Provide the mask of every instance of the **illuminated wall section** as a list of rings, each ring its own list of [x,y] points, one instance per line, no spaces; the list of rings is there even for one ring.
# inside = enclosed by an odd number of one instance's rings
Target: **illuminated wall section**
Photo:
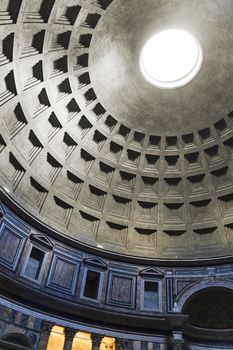
[[[100,350],[115,350],[115,338],[108,337],[104,337],[102,340],[100,347]]]
[[[47,347],[47,350],[63,350],[64,345],[65,341],[64,328],[59,326],[53,326],[52,330],[51,331]]]
[[[80,332],[77,332],[73,340],[72,349],[73,350],[92,350],[92,345],[91,334],[89,333],[78,331]]]

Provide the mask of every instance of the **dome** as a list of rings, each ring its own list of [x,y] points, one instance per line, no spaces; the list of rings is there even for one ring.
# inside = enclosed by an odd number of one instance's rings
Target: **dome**
[[[233,185],[232,165],[233,143],[233,100],[232,19],[233,3],[228,0],[215,1],[207,0],[191,1],[112,0],[74,1],[28,1],[3,1],[1,5],[0,20],[1,45],[0,64],[1,77],[0,92],[0,184],[5,197],[11,198],[28,213],[59,234],[80,245],[127,256],[167,260],[196,260],[229,256],[233,250],[231,232],[233,221]],[[175,89],[161,89],[148,83],[141,73],[139,63],[140,53],[145,43],[155,34],[170,29],[186,31],[197,40],[203,51],[203,64],[196,77],[186,85]]]

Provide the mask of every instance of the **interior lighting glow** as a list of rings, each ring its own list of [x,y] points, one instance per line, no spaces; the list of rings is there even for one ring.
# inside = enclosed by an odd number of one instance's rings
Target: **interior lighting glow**
[[[105,248],[102,246],[104,245],[99,244],[96,246],[101,249]]]
[[[4,187],[4,190],[8,193],[10,193],[10,190],[6,187]]]
[[[201,46],[193,36],[187,32],[177,29],[172,29],[170,30],[166,30],[158,33],[148,40],[141,51],[139,62],[141,71],[144,77],[148,82],[157,87],[170,89],[184,86],[194,79],[199,72],[201,68],[203,60],[203,54]]]

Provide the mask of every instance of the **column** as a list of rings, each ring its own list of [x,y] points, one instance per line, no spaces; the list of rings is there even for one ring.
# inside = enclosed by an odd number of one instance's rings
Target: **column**
[[[53,324],[47,321],[42,321],[41,328],[41,333],[38,346],[38,350],[46,350],[50,334]]]
[[[92,336],[92,350],[99,350],[100,345],[103,338],[103,335],[101,335],[93,333]]]
[[[64,330],[65,337],[65,341],[64,345],[63,350],[72,350],[72,346],[73,340],[74,337],[77,332],[77,330],[70,328],[66,327]]]
[[[116,349],[119,350],[126,350],[128,345],[128,341],[124,339],[122,339],[116,338]]]

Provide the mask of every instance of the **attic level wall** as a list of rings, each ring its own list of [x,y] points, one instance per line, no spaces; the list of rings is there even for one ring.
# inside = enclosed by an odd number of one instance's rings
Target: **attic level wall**
[[[35,345],[39,340],[42,320],[49,320],[54,324],[66,326],[72,322],[72,327],[96,333],[104,334],[134,341],[133,350],[167,350],[164,344],[171,342],[179,324],[178,330],[182,336],[195,334],[195,338],[201,336],[200,341],[209,336],[212,340],[216,335],[208,326],[200,332],[189,326],[186,316],[182,314],[182,309],[186,301],[194,294],[207,288],[226,288],[233,291],[233,269],[231,264],[213,266],[175,267],[137,264],[116,261],[89,253],[60,242],[55,237],[51,237],[33,227],[16,215],[2,203],[0,209],[0,284],[3,297],[0,304],[5,305],[0,314],[0,329],[2,333],[12,329],[15,333],[20,332],[26,335],[35,334]],[[228,342],[233,340],[232,330],[224,334],[224,340]],[[14,303],[23,301],[24,315],[18,315],[23,311]],[[39,312],[35,315],[28,305],[33,305]],[[5,297],[10,298],[14,304],[6,303]],[[58,319],[56,315],[64,315],[64,320]],[[162,343],[160,349],[151,343],[155,344]],[[45,313],[48,309],[48,314],[40,314],[41,309]],[[191,346],[189,341],[186,346]],[[197,349],[191,347],[186,349]]]
[[[0,299],[0,350],[10,349],[13,350],[20,349],[13,343],[16,341],[23,341],[27,343],[27,347],[20,347],[21,350],[48,350],[61,348],[63,350],[76,350],[77,348],[84,349],[90,348],[96,350],[106,350],[108,349],[119,350],[208,350],[220,349],[231,350],[230,346],[217,344],[213,345],[202,345],[189,342],[184,344],[182,340],[169,339],[164,337],[145,337],[135,334],[131,334],[116,332],[112,333],[103,329],[86,327],[82,324],[69,322],[54,318],[49,315],[41,314],[30,309],[19,307],[18,305],[10,303],[4,299]],[[83,339],[91,339],[86,344]],[[51,337],[54,340],[51,342]]]

